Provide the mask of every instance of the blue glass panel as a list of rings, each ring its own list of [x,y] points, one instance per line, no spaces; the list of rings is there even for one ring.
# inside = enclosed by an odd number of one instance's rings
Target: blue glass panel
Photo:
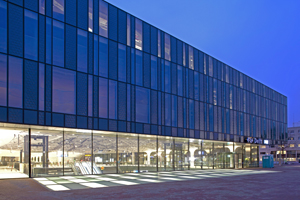
[[[112,119],[117,119],[117,82],[115,81],[109,80],[109,118]]]
[[[97,35],[94,35],[94,75],[98,75],[99,73],[99,63],[98,58],[99,54],[98,52],[99,48],[98,37]]]
[[[0,52],[7,53],[7,3],[4,1],[0,1]]]
[[[118,80],[121,81],[126,82],[126,46],[121,44],[118,44]]]
[[[25,13],[24,32],[24,40],[25,38],[24,44],[24,48],[25,58],[36,60],[38,59],[38,17],[37,13],[32,12],[25,9],[24,15]]]
[[[51,64],[52,64],[52,19],[47,17],[46,20],[46,63]]]
[[[45,65],[41,63],[39,65],[39,110],[44,110],[44,105],[45,101],[44,100],[45,94],[44,90],[45,92]]]
[[[58,19],[56,20],[64,21],[64,0],[53,0],[53,18]]]
[[[105,2],[101,0],[99,0],[99,35],[106,37],[108,36],[108,4]]]
[[[99,38],[99,75],[104,77],[108,77],[108,40],[104,38],[100,37]]]
[[[135,84],[135,53],[134,49],[131,49],[131,83],[134,84]]]
[[[151,88],[156,90],[157,88],[157,57],[153,56],[151,56]]]
[[[88,116],[92,116],[93,112],[93,76],[91,75],[89,75],[88,80]]]
[[[64,67],[64,24],[60,22],[53,20],[53,65]]]
[[[171,112],[171,95],[169,94],[165,94],[165,125],[167,126],[171,126],[171,119],[172,121]]]
[[[171,77],[170,66],[170,62],[166,61],[165,62],[165,92],[166,92],[170,93],[171,91]]]
[[[137,50],[136,51],[135,59],[136,63],[136,71],[135,69],[136,75],[135,73],[136,77],[136,84],[142,86],[143,86],[143,53],[141,51]]]
[[[9,66],[8,89],[8,99],[9,107],[15,107],[22,108],[23,106],[23,61],[22,59],[10,56],[9,59]]]
[[[107,118],[108,114],[108,88],[107,90],[108,84],[108,80],[103,78],[99,78],[99,117],[106,118]]]
[[[7,106],[7,56],[3,54],[0,54],[0,105],[3,106]]]
[[[172,126],[177,127],[177,96],[173,95],[172,96]]]
[[[145,88],[137,87],[136,88],[136,122],[146,123],[150,123],[150,90]]]
[[[87,32],[80,29],[77,29],[77,70],[83,72],[87,72]]]
[[[131,85],[127,84],[127,121],[131,121]]]
[[[199,73],[195,71],[194,72],[194,96],[196,100],[200,100],[200,95],[199,90],[200,92],[199,85]]]
[[[39,0],[39,13],[45,15],[45,0]]]
[[[73,71],[56,67],[53,67],[53,72],[52,93],[52,108],[53,112],[65,113],[72,114],[76,114],[76,73]]]
[[[158,92],[158,125],[161,125],[162,119],[161,112],[162,112],[161,108],[162,110],[161,101],[161,92]]]
[[[182,66],[178,65],[177,68],[177,80],[178,94],[179,96],[183,96],[183,70]]]
[[[161,60],[161,90],[164,91],[165,89],[165,73],[164,60]]]
[[[189,127],[190,129],[194,129],[195,120],[194,105],[194,100],[189,99]]]

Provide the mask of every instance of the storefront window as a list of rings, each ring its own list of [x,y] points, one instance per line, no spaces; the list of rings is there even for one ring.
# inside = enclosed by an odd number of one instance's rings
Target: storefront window
[[[138,172],[138,161],[139,157],[138,152],[138,136],[135,134],[119,134],[118,137],[118,154],[117,158],[118,166],[118,173],[123,173]]]

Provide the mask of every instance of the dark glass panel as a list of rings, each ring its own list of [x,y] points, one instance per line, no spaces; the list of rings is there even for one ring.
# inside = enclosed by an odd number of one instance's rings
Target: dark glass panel
[[[0,1],[0,52],[7,53],[7,3],[4,1]]]
[[[77,29],[77,70],[83,72],[87,72],[87,37],[87,32],[80,29]]]
[[[109,80],[109,118],[112,119],[117,119],[117,82],[115,81]]]
[[[45,88],[45,65],[41,63],[39,65],[39,110],[44,110],[44,106],[45,100],[44,102],[45,92],[44,94]]]
[[[137,122],[146,123],[150,123],[150,90],[145,88],[137,87],[136,88],[136,120]]]
[[[157,88],[157,58],[155,56],[151,56],[151,88],[156,90]]]
[[[99,117],[106,118],[107,118],[108,114],[108,84],[108,80],[103,78],[99,78]]]
[[[3,106],[7,106],[7,56],[3,54],[0,54],[0,105]]]
[[[100,37],[99,38],[99,75],[104,77],[108,77],[108,40],[104,38]]]
[[[53,20],[53,65],[64,67],[64,24],[60,22]]]
[[[25,56],[24,57],[29,59],[36,60],[38,59],[38,17],[37,13],[32,12],[25,9],[24,15],[25,13],[24,26],[24,52]]]
[[[53,18],[58,19],[56,20],[64,21],[64,0],[53,0]]]
[[[126,46],[121,44],[118,44],[118,80],[121,81],[126,82]]]
[[[22,108],[23,106],[23,61],[22,59],[10,56],[9,59],[9,66],[8,89],[8,93],[9,107],[15,107]]]
[[[136,64],[135,62],[136,66],[135,74],[136,76],[136,84],[142,86],[143,86],[143,53],[141,51],[137,50],[136,49],[136,54],[135,58]]]

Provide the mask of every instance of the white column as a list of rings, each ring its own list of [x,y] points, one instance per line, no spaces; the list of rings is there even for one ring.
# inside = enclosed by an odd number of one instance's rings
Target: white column
[[[147,154],[147,165],[150,165],[150,158],[151,152],[146,152]]]
[[[195,150],[199,149],[196,147],[190,147],[189,152],[190,150],[190,156],[189,160],[190,162],[190,168],[194,168],[195,167],[194,162],[195,159],[194,154]]]

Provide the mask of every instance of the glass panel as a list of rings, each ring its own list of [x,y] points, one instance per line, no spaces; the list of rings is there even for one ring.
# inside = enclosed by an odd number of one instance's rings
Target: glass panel
[[[137,135],[133,134],[119,134],[118,137],[118,158],[117,158],[119,166],[118,167],[118,173],[138,172],[138,140]]]
[[[52,64],[52,19],[47,17],[46,20],[46,63],[51,64]]]
[[[157,141],[156,136],[140,136],[139,139],[139,160],[140,172],[146,172],[157,171],[157,167],[156,169],[157,163]]]
[[[33,129],[31,132],[31,173],[32,177],[49,176],[59,176],[63,175],[63,157],[68,157],[63,154],[63,131],[38,130]]]
[[[172,96],[172,125],[173,127],[177,127],[177,96],[173,95]]]
[[[150,123],[150,90],[145,88],[137,87],[136,88],[136,122],[146,123]]]
[[[52,86],[53,84],[52,99],[52,108],[53,112],[67,113],[70,114],[76,114],[76,107],[75,109],[76,103],[76,72],[70,70],[62,69],[57,67],[53,67],[53,81]]]
[[[142,47],[143,43],[142,45],[143,35],[143,30],[142,30],[143,28],[142,21],[136,18],[135,21],[135,48],[141,50],[142,50]]]
[[[98,37],[97,35],[94,35],[94,75],[98,75],[99,73],[99,62],[98,57],[99,59],[99,50],[98,52],[99,48]]]
[[[178,90],[178,94],[179,96],[183,96],[183,71],[182,66],[178,65],[177,68],[177,78]]]
[[[235,168],[242,168],[243,166],[243,147],[244,149],[243,145],[235,143],[234,146],[235,150],[234,148],[235,158]]]
[[[108,5],[107,3],[102,1],[103,0],[99,0],[99,35],[103,36],[104,37],[108,37]]]
[[[165,33],[165,59],[171,61],[170,50],[170,35],[169,35]]]
[[[108,88],[107,90],[108,85],[108,81],[107,79],[99,78],[99,117],[107,118],[108,116]]]
[[[224,155],[225,153],[224,160],[225,163],[224,164],[226,169],[231,168],[235,168],[235,164],[234,162],[235,156],[233,147],[233,143],[229,142],[228,142],[224,144]]]
[[[202,156],[204,153],[205,152],[201,150],[201,145],[202,141],[201,140],[189,139],[190,145],[189,149],[189,153],[190,169],[201,169],[202,167],[203,162],[202,160]]]
[[[104,77],[108,77],[108,40],[104,38],[100,37],[99,38],[99,75]]]
[[[4,1],[0,1],[0,52],[7,53],[7,3]]]
[[[213,167],[213,143],[211,142],[203,142],[203,149],[202,147],[203,151],[202,153],[203,157],[203,169],[212,169]]]
[[[165,75],[165,92],[166,92],[170,93],[171,91],[171,75],[170,66],[170,62],[166,61],[165,62],[165,71],[164,69]]]
[[[45,15],[45,0],[39,0],[39,13]]]
[[[109,80],[109,118],[112,119],[117,119],[117,105],[118,107],[117,102],[117,82],[115,81]]]
[[[156,90],[157,88],[157,57],[153,56],[151,56],[151,88]]]
[[[100,174],[115,173],[117,172],[116,163],[116,134],[111,132],[106,134],[106,133],[94,131],[93,134],[93,163],[94,173],[95,175],[95,170],[97,170],[97,174],[102,173]]]
[[[10,56],[9,59],[9,66],[8,89],[8,93],[9,107],[15,107],[22,108],[23,106],[22,99],[23,101],[22,95],[23,97],[23,61],[22,59]]]
[[[59,157],[64,157],[64,175],[79,175],[94,174],[100,174],[100,169],[96,168],[96,164],[93,165],[95,166],[92,171],[92,154],[91,131],[77,130],[76,131],[68,132],[64,131],[64,153],[58,151],[57,153]]]
[[[172,112],[171,107],[171,95],[169,94],[165,94],[165,125],[167,126],[171,126],[171,119],[172,121],[171,112]]]
[[[7,56],[3,54],[0,54],[0,105],[3,106],[7,106]]]
[[[126,81],[126,46],[121,44],[118,44],[118,77],[119,81],[127,82]]]
[[[89,6],[88,21],[88,28],[89,32],[93,32],[93,0],[89,0]]]
[[[131,121],[131,85],[129,84],[127,84],[127,121]]]
[[[34,60],[38,60],[38,17],[37,13],[32,12],[25,9],[24,15],[25,13],[24,26],[24,57],[30,59]]]
[[[60,22],[53,20],[53,65],[64,67],[64,24]]]
[[[174,162],[175,170],[184,170],[189,168],[189,158],[188,143],[188,139],[175,138],[174,155]]]
[[[135,72],[137,73],[135,75],[136,79],[136,84],[142,86],[143,86],[143,53],[140,51],[136,50],[135,62],[136,62],[135,64],[136,68]]]
[[[224,169],[225,167],[225,158],[226,156],[224,150],[224,144],[219,142],[214,142],[214,147],[213,151],[214,159],[214,167],[217,169]]]
[[[194,69],[194,60],[193,51],[193,47],[189,46],[189,67],[190,69]]]
[[[39,63],[39,110],[44,110],[44,100],[45,92],[44,94],[45,88],[45,65],[41,63]]]
[[[130,28],[131,30],[131,23],[130,25],[131,19],[130,21],[130,16],[131,15],[127,14],[127,45],[130,46],[131,46],[131,33]]]
[[[161,33],[159,29],[158,32],[158,57],[161,57]]]
[[[87,32],[80,29],[77,29],[77,70],[83,72],[87,72]]]
[[[186,66],[186,46],[183,42],[183,66]]]
[[[0,128],[0,133],[1,137],[0,144],[0,179],[15,178],[21,178],[28,177],[29,173],[29,140],[28,129],[20,129]]]
[[[53,0],[53,18],[58,19],[56,20],[64,21],[64,0]]]
[[[93,76],[91,75],[89,75],[88,80],[88,116],[92,116],[93,114]]]
[[[173,139],[172,139],[169,137],[158,137],[158,171],[172,171],[173,169]]]
[[[194,100],[189,99],[189,127],[190,129],[194,129],[195,119],[195,113],[194,104]]]
[[[243,157],[244,157],[243,168],[248,168],[252,165],[250,165],[251,161],[251,146],[250,144],[246,144],[245,146],[244,144],[244,148]]]

